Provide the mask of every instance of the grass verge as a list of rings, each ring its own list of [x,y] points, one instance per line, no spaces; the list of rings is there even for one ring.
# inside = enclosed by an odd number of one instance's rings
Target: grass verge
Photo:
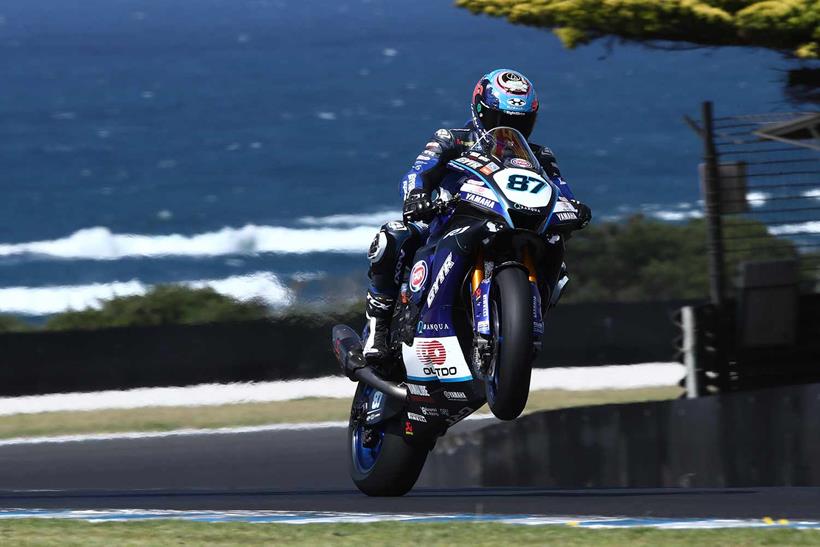
[[[532,526],[474,523],[423,524],[418,523],[326,524],[289,525],[285,524],[211,523],[177,521],[96,523],[59,520],[24,519],[0,521],[0,540],[9,545],[81,545],[85,546],[136,545],[321,545],[348,546],[375,545],[408,546],[427,545],[465,546],[530,545],[662,545],[667,546],[688,545],[820,545],[820,532],[808,530],[765,529],[686,530],[617,529],[599,530],[581,529],[563,526]]]
[[[0,438],[135,431],[166,431],[184,428],[211,428],[259,425],[277,423],[295,423],[344,420],[348,418],[350,401],[346,399],[320,398],[307,398],[298,400],[213,406],[185,407],[151,407],[135,409],[86,411],[51,412],[5,416],[0,417]],[[637,389],[581,391],[543,390],[531,392],[526,412],[569,407],[613,403],[624,403],[668,399],[678,397],[682,390],[676,387],[658,387]]]

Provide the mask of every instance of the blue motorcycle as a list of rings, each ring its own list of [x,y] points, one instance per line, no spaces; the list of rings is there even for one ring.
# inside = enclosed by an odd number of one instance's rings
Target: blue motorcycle
[[[403,270],[403,282],[392,322],[391,345],[395,359],[389,366],[369,367],[363,357],[361,339],[352,328],[337,324],[332,333],[334,351],[341,364],[359,383],[352,405],[348,434],[351,477],[359,489],[370,496],[401,496],[413,487],[435,442],[451,427],[487,403],[495,417],[509,421],[520,415],[527,402],[533,360],[541,348],[545,312],[557,301],[566,279],[563,267],[565,234],[579,226],[577,210],[543,172],[525,138],[513,128],[494,128],[460,157],[448,163],[448,172],[435,199],[437,215],[430,225],[429,238]]]

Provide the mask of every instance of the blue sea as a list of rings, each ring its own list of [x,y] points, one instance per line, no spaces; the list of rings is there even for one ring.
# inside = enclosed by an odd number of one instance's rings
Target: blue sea
[[[672,52],[635,45],[598,43],[570,51],[548,32],[477,15],[437,0],[4,0],[0,12],[0,312],[40,315],[97,305],[100,298],[144,292],[152,283],[174,282],[209,287],[240,298],[259,296],[276,305],[302,301],[345,299],[359,294],[366,280],[365,249],[380,223],[396,216],[401,203],[397,184],[435,128],[463,125],[473,85],[482,74],[498,66],[521,69],[535,82],[543,105],[533,141],[551,146],[577,196],[591,204],[597,218],[616,219],[637,211],[671,220],[697,215],[699,194],[696,171],[701,145],[681,117],[698,114],[702,99],[714,100],[718,114],[796,110],[783,96],[784,61],[777,53],[756,49],[728,48]]]

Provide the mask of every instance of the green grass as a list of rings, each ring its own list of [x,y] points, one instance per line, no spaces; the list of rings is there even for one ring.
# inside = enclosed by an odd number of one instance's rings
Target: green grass
[[[820,531],[780,529],[673,530],[628,529],[608,530],[592,530],[560,526],[530,526],[476,523],[421,524],[417,523],[327,524],[292,525],[282,524],[216,523],[198,523],[177,521],[98,523],[57,520],[23,519],[0,521],[0,542],[6,545],[80,545],[84,546],[135,545],[267,545],[402,546],[438,546],[613,545],[679,546],[702,545],[820,545]]]
[[[307,398],[289,401],[194,407],[154,407],[118,410],[51,412],[5,416],[0,417],[0,438],[136,431],[166,431],[184,428],[211,428],[260,425],[276,423],[295,423],[346,420],[349,415],[350,403],[349,399],[317,398]],[[526,412],[598,404],[634,402],[675,398],[683,391],[675,387],[582,391],[540,390],[531,393]],[[479,412],[486,412],[486,407]]]

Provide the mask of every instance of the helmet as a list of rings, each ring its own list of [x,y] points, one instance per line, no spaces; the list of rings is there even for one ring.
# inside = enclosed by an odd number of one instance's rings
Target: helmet
[[[511,127],[521,132],[528,139],[535,123],[539,104],[535,90],[530,81],[522,73],[508,69],[497,69],[483,76],[474,88],[471,110],[473,125],[482,133],[501,126]]]

